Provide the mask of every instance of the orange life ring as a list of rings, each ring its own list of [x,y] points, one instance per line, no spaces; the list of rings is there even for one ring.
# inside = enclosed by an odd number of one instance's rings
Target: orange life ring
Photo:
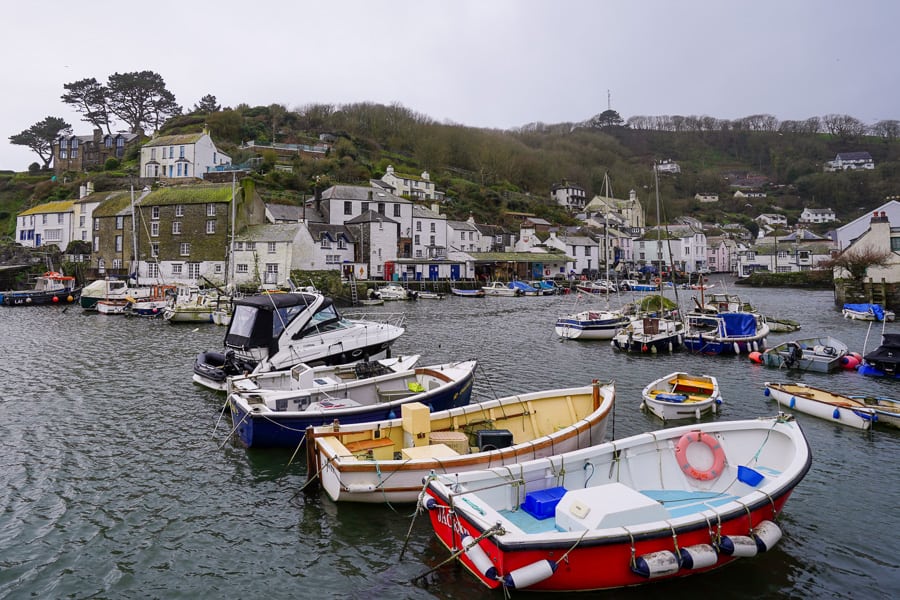
[[[654,279],[654,283],[659,284],[661,281],[662,280],[658,277]]]
[[[725,453],[718,441],[712,435],[699,431],[694,431],[684,434],[678,441],[675,448],[675,455],[679,466],[685,474],[694,479],[702,481],[709,481],[714,480],[722,474],[725,463]],[[705,471],[700,471],[691,465],[687,456],[687,449],[693,442],[698,442],[707,446],[713,452],[713,465]]]

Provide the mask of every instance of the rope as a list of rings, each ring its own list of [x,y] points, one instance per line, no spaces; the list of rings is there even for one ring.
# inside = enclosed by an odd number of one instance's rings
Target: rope
[[[320,478],[321,471],[326,467],[332,462],[333,458],[329,458],[316,473],[312,477],[308,478],[307,482],[302,485],[292,497],[291,495],[291,501],[295,498],[306,489],[306,487],[313,483],[316,479]]]
[[[230,438],[234,435],[237,430],[243,423],[249,415],[251,413],[247,412],[241,419],[233,428],[229,433],[225,440],[220,445],[218,449],[221,450]]]
[[[214,436],[218,428],[218,427],[222,420],[226,410],[228,407],[228,400],[226,399],[225,403],[224,403],[214,428],[213,435]]]
[[[411,579],[410,582],[415,582],[438,570],[446,564],[458,558],[459,556],[470,548],[476,545],[485,538],[496,533],[502,533],[503,531],[502,526],[498,523],[487,529],[467,546],[461,548],[455,552],[454,552],[446,559],[433,568]]]
[[[424,502],[425,492],[428,486],[429,481],[435,478],[433,471],[428,477],[424,478],[423,486],[418,496],[416,503],[416,508],[412,516],[409,528],[406,535],[398,560],[398,561],[402,561],[403,557],[408,546],[415,520],[421,509],[424,509]]]

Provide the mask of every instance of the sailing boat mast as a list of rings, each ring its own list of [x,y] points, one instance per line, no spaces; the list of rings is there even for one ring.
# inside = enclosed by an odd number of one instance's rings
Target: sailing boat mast
[[[236,211],[235,191],[236,183],[236,172],[233,171],[231,205],[231,229],[230,246],[228,256],[229,263],[226,272],[226,276],[225,289],[228,290],[229,285],[234,285],[236,274],[236,268],[234,255],[236,223],[235,225]]]
[[[136,287],[139,283],[139,269],[138,252],[136,230],[136,223],[137,217],[134,199],[134,191],[133,180],[130,185],[130,198],[132,214],[131,215],[132,236],[133,256],[130,267],[131,267],[131,271],[134,275],[135,283]]]

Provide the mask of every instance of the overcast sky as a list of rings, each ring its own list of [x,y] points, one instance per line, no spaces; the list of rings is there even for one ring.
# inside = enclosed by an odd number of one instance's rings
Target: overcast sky
[[[535,122],[554,123],[584,120],[612,106],[624,119],[637,115],[703,115],[727,119],[768,113],[783,121],[836,113],[852,115],[867,124],[900,117],[900,1],[860,0],[849,4],[826,0],[322,0],[157,0],[147,4],[102,0],[83,2],[48,0],[18,3],[4,11],[0,70],[6,83],[1,97],[0,169],[24,170],[39,157],[26,148],[9,144],[7,139],[50,115],[66,119],[78,134],[89,135],[92,127],[60,100],[65,84],[92,77],[105,84],[110,74],[149,70],[160,74],[180,105],[189,111],[205,94],[213,94],[222,106],[281,104],[292,110],[311,103],[395,102],[438,121],[505,129]]]

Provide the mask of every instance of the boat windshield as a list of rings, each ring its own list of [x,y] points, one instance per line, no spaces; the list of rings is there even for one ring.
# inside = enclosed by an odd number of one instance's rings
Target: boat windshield
[[[295,305],[277,309],[273,315],[272,334],[272,339],[277,339],[289,323],[298,315],[309,308],[305,305]],[[316,320],[316,315],[313,315],[312,320]]]
[[[233,334],[241,337],[250,338],[258,311],[256,307],[240,305],[235,307],[232,318],[229,330],[229,334]]]
[[[294,336],[294,339],[298,339],[312,333],[320,333],[325,330],[341,326],[340,325],[341,318],[333,304],[327,303],[320,308],[311,318],[307,325],[299,335]]]

